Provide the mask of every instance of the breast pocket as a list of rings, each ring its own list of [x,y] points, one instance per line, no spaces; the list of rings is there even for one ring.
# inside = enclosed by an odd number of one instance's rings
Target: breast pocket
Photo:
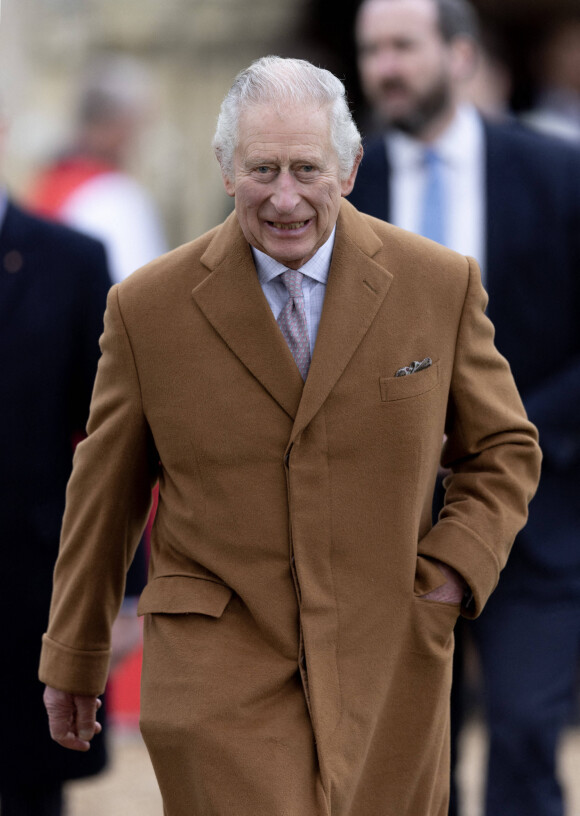
[[[199,614],[215,618],[221,617],[233,594],[233,590],[223,584],[195,576],[183,575],[171,575],[154,578],[146,587],[141,595],[138,606],[138,615],[144,615],[149,613],[160,614]]]
[[[382,401],[387,402],[407,399],[418,396],[431,390],[437,386],[439,379],[439,363],[437,362],[428,368],[406,376],[384,378],[380,378],[380,392]]]

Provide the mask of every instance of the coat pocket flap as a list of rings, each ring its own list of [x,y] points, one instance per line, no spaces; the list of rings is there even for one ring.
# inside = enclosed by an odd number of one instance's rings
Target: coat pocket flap
[[[407,376],[384,378],[380,378],[381,401],[391,401],[405,399],[412,397],[417,396],[430,390],[437,385],[439,376],[439,365],[437,361],[431,366],[423,370]]]
[[[232,589],[225,585],[194,576],[178,575],[156,577],[146,586],[141,595],[138,606],[138,615],[149,613],[182,614],[202,614],[217,618],[221,617],[233,593]]]

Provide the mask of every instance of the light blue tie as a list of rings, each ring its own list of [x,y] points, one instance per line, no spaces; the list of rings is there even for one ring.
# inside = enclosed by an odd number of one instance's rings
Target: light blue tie
[[[420,234],[444,245],[447,239],[445,228],[446,201],[445,188],[444,169],[442,160],[438,153],[432,148],[426,148],[424,152],[425,183],[423,195],[423,207],[420,228]]]

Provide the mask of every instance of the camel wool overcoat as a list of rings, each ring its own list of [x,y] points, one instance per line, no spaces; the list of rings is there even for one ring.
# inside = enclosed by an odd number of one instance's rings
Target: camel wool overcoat
[[[165,816],[446,816],[448,789],[448,710],[454,625],[461,606],[420,598],[445,580],[432,558],[448,563],[464,577],[473,595],[462,613],[476,616],[495,586],[538,480],[540,457],[535,428],[527,420],[507,363],[496,351],[476,262],[361,213],[342,201],[318,338],[307,380],[304,384],[259,284],[250,248],[233,213],[220,227],[142,268],[110,291],[87,438],[78,448],[68,495],[48,633],[44,637],[40,679],[54,687],[81,694],[102,693],[107,674],[111,625],[122,599],[124,576],[149,511],[151,486],[158,480],[159,502],[152,535],[149,582],[139,602],[145,620],[141,726],[163,796]],[[445,433],[443,463],[451,468],[445,510],[432,528],[431,501]],[[397,370],[430,357],[431,364],[416,373],[395,377]]]

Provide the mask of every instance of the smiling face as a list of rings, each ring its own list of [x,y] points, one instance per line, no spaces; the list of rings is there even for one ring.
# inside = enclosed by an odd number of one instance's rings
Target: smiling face
[[[265,103],[248,107],[240,116],[237,147],[235,151],[233,178],[223,175],[227,193],[235,198],[235,209],[242,230],[249,243],[289,268],[297,269],[304,265],[328,239],[336,223],[340,206],[340,199],[352,190],[359,161],[347,179],[341,181],[337,154],[331,142],[328,108],[289,105],[280,113]]]

